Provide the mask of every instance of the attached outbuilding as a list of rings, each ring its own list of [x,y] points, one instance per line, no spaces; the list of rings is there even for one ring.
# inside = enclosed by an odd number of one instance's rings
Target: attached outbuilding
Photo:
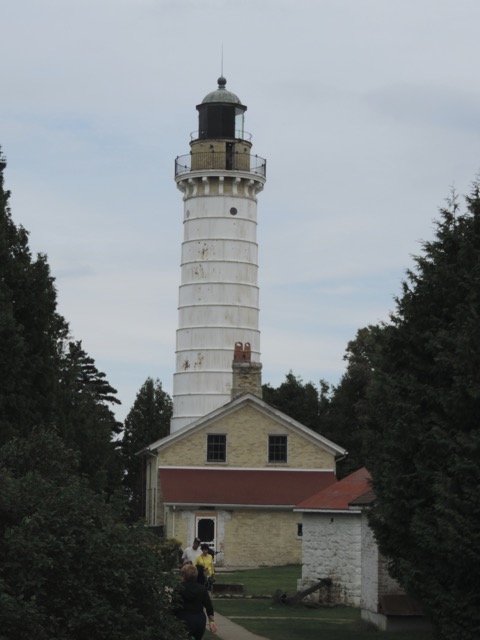
[[[321,603],[360,607],[362,619],[382,630],[428,629],[429,625],[424,616],[418,603],[408,596],[399,584],[388,573],[387,562],[380,552],[372,530],[368,522],[368,512],[375,499],[371,486],[369,471],[364,467],[341,480],[334,483],[298,504],[295,511],[303,515],[302,564],[302,577],[298,585],[299,591],[308,588],[326,578],[331,579],[331,585],[320,589],[309,596],[311,600]]]
[[[296,505],[295,512],[302,514],[303,522],[302,551],[302,577],[299,583],[299,590],[308,588],[323,578],[331,578],[332,586],[327,589],[322,589],[314,593],[310,598],[333,604],[360,606],[361,601],[362,545],[362,507],[349,505],[353,500],[370,489],[370,476],[365,467],[334,483]]]
[[[351,502],[351,508],[361,508],[361,529],[362,533],[361,552],[361,616],[363,620],[372,624],[382,631],[401,631],[423,629],[427,630],[431,628],[430,622],[426,619],[418,602],[408,596],[395,579],[390,576],[387,565],[387,561],[380,551],[371,528],[368,523],[368,511],[374,503],[375,497],[373,490],[369,490]]]

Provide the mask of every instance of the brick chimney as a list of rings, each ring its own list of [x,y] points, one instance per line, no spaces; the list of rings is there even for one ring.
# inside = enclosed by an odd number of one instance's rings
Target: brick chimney
[[[231,396],[232,400],[246,393],[250,393],[262,399],[262,388],[261,375],[262,363],[251,362],[251,347],[250,343],[235,342],[234,355],[232,364],[233,374],[233,378]]]

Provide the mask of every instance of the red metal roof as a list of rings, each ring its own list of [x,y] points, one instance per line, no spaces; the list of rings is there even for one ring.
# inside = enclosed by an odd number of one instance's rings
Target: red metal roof
[[[359,496],[350,503],[350,506],[370,506],[374,503],[375,499],[375,493],[373,489],[369,489],[367,492]]]
[[[293,506],[314,492],[324,489],[336,481],[334,471],[256,470],[222,469],[159,468],[159,478],[164,501],[171,504],[219,505],[286,506]]]
[[[371,489],[370,480],[370,475],[367,469],[364,467],[315,494],[297,504],[296,508],[302,510],[348,510],[350,503]]]

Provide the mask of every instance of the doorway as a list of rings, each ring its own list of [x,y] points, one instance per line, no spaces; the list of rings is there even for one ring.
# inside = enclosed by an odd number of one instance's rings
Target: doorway
[[[202,543],[207,543],[212,550],[215,551],[216,543],[217,520],[216,516],[208,515],[200,515],[195,515],[195,524],[196,536],[200,539]]]

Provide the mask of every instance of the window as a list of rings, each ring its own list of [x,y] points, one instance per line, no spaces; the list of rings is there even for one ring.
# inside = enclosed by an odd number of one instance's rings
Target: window
[[[226,462],[226,435],[212,434],[207,434],[207,462]]]
[[[270,463],[283,462],[287,462],[287,436],[282,436],[278,435],[276,436],[269,436],[268,451],[268,460]]]
[[[297,523],[297,538],[301,538],[303,535],[303,523]]]

